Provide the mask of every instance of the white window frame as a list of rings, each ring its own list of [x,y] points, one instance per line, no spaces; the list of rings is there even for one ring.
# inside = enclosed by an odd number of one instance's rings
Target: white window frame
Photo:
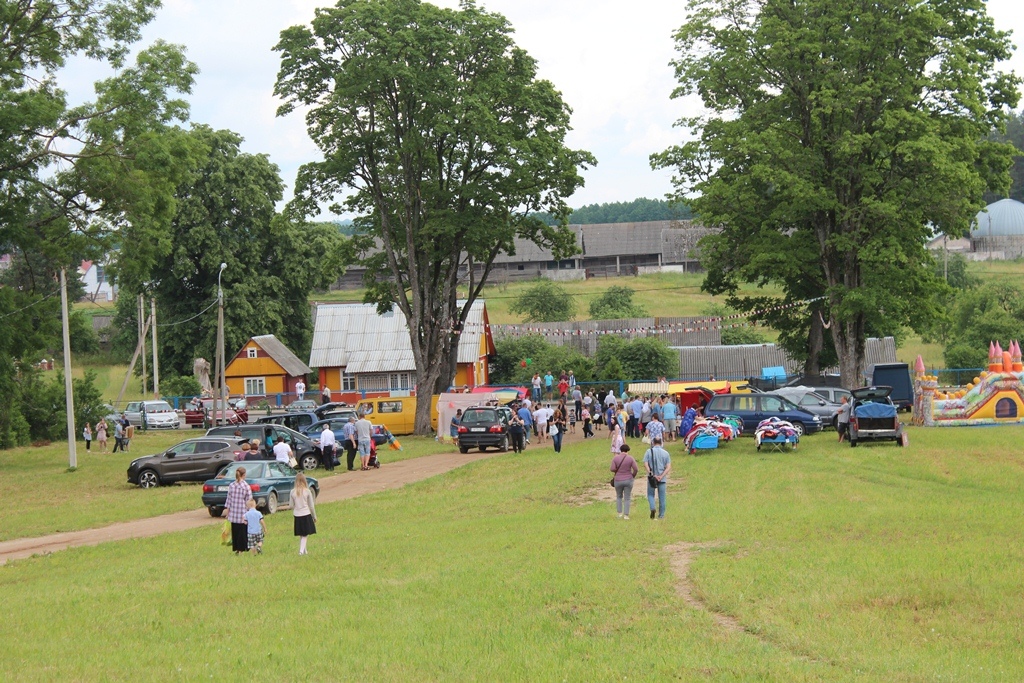
[[[258,349],[254,347],[247,348],[247,359],[253,359],[258,358]]]
[[[265,377],[248,377],[244,379],[245,396],[262,396],[266,395],[266,388]]]
[[[357,391],[357,384],[356,375],[347,373],[344,369],[341,372],[341,391],[346,392]]]

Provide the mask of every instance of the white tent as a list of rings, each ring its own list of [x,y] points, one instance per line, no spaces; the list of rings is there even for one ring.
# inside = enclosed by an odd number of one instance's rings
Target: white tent
[[[437,440],[443,443],[454,443],[450,435],[450,423],[458,410],[464,410],[469,407],[485,405],[490,402],[494,404],[499,400],[498,395],[491,393],[442,393],[439,398],[437,404],[438,415]]]

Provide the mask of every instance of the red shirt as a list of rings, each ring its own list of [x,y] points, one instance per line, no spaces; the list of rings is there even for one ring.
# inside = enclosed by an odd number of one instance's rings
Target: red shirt
[[[564,380],[561,380],[558,385],[560,394],[565,394],[568,390],[568,382]]]

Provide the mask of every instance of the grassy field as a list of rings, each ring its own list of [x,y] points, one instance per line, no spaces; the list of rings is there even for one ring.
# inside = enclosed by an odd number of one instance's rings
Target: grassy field
[[[667,519],[650,522],[642,498],[631,521],[616,520],[611,503],[595,500],[609,491],[607,441],[568,446],[561,456],[537,448],[480,462],[403,489],[320,506],[319,533],[310,540],[310,556],[298,557],[288,514],[271,516],[265,555],[236,557],[220,545],[214,528],[63,552],[13,563],[0,571],[5,613],[0,661],[6,680],[216,680],[269,676],[284,680],[438,680],[1003,681],[1024,679],[1024,595],[1019,588],[1024,520],[1018,512],[1024,471],[1018,428],[1007,428],[910,430],[911,448],[878,445],[852,449],[836,444],[832,433],[805,438],[798,452],[781,455],[757,454],[749,437],[702,457],[683,456],[677,445]],[[668,546],[697,543],[686,583],[673,571]],[[736,621],[724,628],[714,614]]]
[[[97,527],[116,522],[200,508],[201,484],[182,484],[143,490],[127,483],[126,474],[129,463],[135,458],[159,452],[184,439],[203,435],[201,430],[154,431],[136,434],[127,453],[99,453],[96,449],[86,453],[83,441],[78,444],[78,469],[69,473],[66,442],[42,447],[0,450],[0,496],[10,504],[0,507],[0,541]],[[403,451],[381,450],[383,462],[392,462],[452,450],[428,438],[402,436]],[[316,477],[347,476],[341,469],[330,474],[318,469]]]

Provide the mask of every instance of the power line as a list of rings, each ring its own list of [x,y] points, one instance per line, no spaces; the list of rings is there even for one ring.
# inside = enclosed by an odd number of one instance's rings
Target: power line
[[[34,302],[28,305],[0,316],[0,320],[14,315],[37,305],[59,294],[59,290],[58,292],[53,292]]]
[[[157,327],[170,327],[183,324],[191,321],[199,317],[211,309],[217,304],[217,299],[214,299],[210,305],[202,311],[186,319],[174,322],[168,323],[157,324]]]

